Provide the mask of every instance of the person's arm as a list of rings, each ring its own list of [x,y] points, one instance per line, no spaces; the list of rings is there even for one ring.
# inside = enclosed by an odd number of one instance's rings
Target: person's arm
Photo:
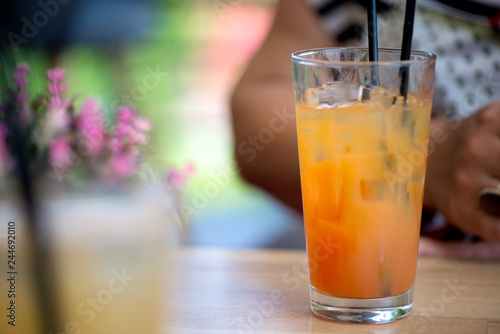
[[[283,0],[279,4],[274,24],[265,42],[252,60],[233,94],[231,102],[235,140],[235,154],[243,177],[248,181],[264,189],[299,212],[302,211],[292,83],[290,52],[304,49],[339,45],[325,33],[313,11],[301,0]],[[431,151],[428,159],[424,203],[424,207],[441,212],[449,221],[462,230],[476,235],[486,240],[500,241],[500,218],[491,216],[480,209],[478,197],[481,189],[487,187],[494,188],[500,183],[500,103],[493,103],[469,117],[459,120],[459,124],[455,129],[452,123],[437,118],[431,121]],[[468,249],[472,246],[463,245]]]
[[[452,120],[434,119],[431,124],[429,153],[424,196],[424,207],[439,211],[454,225],[463,231],[468,232],[487,240],[500,241],[500,217],[495,217],[480,209],[479,194],[482,188],[496,188],[500,183],[500,100],[488,105],[466,118]]]
[[[311,48],[334,46],[339,45],[324,30],[320,25],[320,20],[304,0],[284,0],[279,2],[274,23],[266,40],[251,61],[232,95],[231,104],[235,144],[235,155],[243,177],[249,182],[264,189],[286,204],[300,212],[302,208],[301,201],[296,129],[290,54],[295,51]]]

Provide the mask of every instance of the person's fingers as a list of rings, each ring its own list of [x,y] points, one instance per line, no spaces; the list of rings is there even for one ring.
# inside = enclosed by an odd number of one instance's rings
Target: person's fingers
[[[488,157],[484,159],[485,166],[485,170],[491,177],[495,179],[495,180],[491,186],[497,186],[500,181],[500,136],[499,138],[495,138],[489,141],[488,144],[483,145],[485,151],[487,151]]]
[[[460,166],[469,168],[464,172],[471,173],[484,173],[493,178],[500,180],[500,137],[488,126],[479,127],[472,132],[470,134],[464,141],[460,156],[456,163]],[[500,124],[498,126],[500,129]]]
[[[489,175],[489,176],[482,178],[481,182],[482,188],[481,186],[481,190],[485,188],[495,189],[499,188],[500,184],[500,175],[498,176]],[[500,163],[497,167],[498,171],[497,174],[500,174]],[[498,154],[500,155],[500,150]]]
[[[419,248],[419,255],[424,256],[438,256],[471,259],[500,259],[500,242],[481,241],[473,243],[439,241],[425,237],[420,237]]]
[[[452,224],[464,231],[490,241],[500,241],[500,216],[493,215],[493,211],[482,207],[480,199],[480,194],[483,189],[488,188],[497,187],[500,181],[484,173],[472,173],[472,172],[461,178],[454,188],[455,194],[452,200],[447,207],[444,213]]]

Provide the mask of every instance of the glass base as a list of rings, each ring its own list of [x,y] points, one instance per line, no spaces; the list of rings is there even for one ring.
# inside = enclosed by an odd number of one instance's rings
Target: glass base
[[[321,292],[311,285],[311,308],[314,314],[321,318],[338,322],[349,323],[380,324],[394,321],[402,318],[406,316],[411,312],[413,296],[413,286],[405,293],[401,295],[382,298],[366,299],[356,299],[335,297]]]

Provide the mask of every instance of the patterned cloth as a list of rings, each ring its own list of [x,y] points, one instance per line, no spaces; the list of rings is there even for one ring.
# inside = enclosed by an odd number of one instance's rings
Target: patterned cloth
[[[419,49],[432,52],[438,55],[436,70],[434,113],[450,116],[466,116],[483,106],[495,100],[500,100],[500,0],[478,0],[474,1],[454,0],[419,0],[416,13],[412,49]],[[307,0],[320,15],[324,27],[332,36],[336,36],[344,46],[354,46],[367,45],[366,23],[367,17],[366,7],[367,1],[359,0]],[[405,1],[401,0],[377,0],[377,8],[379,12],[378,19],[379,47],[401,48]],[[467,12],[467,8],[472,12]]]
[[[435,90],[433,106],[433,115],[444,115],[449,117],[469,115],[491,102],[500,99],[500,0],[418,0],[415,21],[412,48],[433,52],[438,56],[436,67]],[[366,24],[368,0],[307,0],[320,15],[324,28],[345,46],[367,46]],[[405,5],[405,0],[377,0],[379,47],[401,48]],[[473,239],[449,224],[441,214],[424,212],[422,223],[422,234],[444,240],[454,240]]]

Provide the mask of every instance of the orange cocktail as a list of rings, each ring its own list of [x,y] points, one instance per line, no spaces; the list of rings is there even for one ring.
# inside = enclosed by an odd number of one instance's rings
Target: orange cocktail
[[[368,62],[368,49],[331,48],[301,51],[292,54],[292,60],[302,192],[310,282],[310,299],[312,311],[318,316],[331,320],[354,323],[383,323],[402,318],[410,313],[412,305],[425,177],[434,74],[435,55],[423,52],[413,52],[410,61],[400,61],[400,52],[396,50],[379,50],[379,62]]]
[[[297,118],[302,181],[303,200],[309,258],[315,258],[310,263],[310,277],[311,285],[322,292],[340,297],[353,298],[377,298],[400,295],[408,291],[414,285],[425,170],[429,119],[428,105],[406,110],[397,104],[383,111],[375,101],[348,103],[338,108],[317,109],[313,106],[297,108]],[[327,241],[331,247],[324,247]]]

